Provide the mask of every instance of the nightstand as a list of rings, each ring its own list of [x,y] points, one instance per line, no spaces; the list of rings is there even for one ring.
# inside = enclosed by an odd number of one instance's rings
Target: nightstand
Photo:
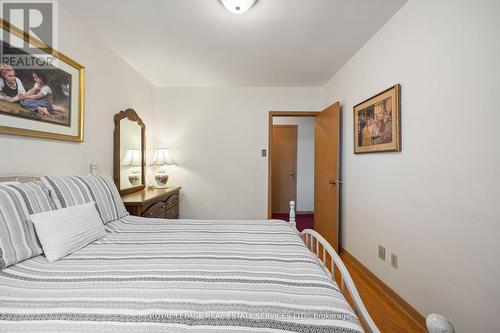
[[[182,187],[168,187],[164,189],[143,190],[122,196],[122,200],[127,210],[132,215],[153,218],[179,219],[179,192]]]

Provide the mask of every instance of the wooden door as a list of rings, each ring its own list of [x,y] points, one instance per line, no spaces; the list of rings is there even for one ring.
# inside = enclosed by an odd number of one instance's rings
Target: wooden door
[[[272,154],[271,158],[272,170],[272,213],[277,214],[288,214],[289,210],[289,202],[292,200],[296,201],[296,178],[297,156],[297,125],[272,125]]]
[[[320,113],[316,116],[315,129],[315,207],[314,228],[318,232],[338,251],[339,247],[339,216],[340,182],[339,178],[340,172],[339,167],[340,151],[340,104],[337,102]]]

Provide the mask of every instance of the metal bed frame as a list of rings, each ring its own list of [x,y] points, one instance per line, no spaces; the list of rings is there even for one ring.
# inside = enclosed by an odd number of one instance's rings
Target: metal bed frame
[[[371,333],[380,333],[380,331],[366,309],[353,281],[348,271],[340,257],[328,241],[317,232],[311,229],[306,229],[301,232],[296,229],[295,212],[295,202],[291,200],[290,207],[289,222],[301,237],[307,247],[317,258],[322,265],[325,271],[332,280],[335,281],[335,267],[340,273],[340,290],[345,297],[347,290],[353,302],[354,311],[366,328]],[[440,315],[436,314],[430,314],[426,319],[426,325],[429,333],[455,333],[454,329],[452,325],[447,319]]]

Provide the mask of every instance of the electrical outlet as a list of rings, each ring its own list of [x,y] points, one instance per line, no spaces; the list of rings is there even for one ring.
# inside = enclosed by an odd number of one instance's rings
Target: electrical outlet
[[[392,253],[391,254],[391,266],[395,268],[396,269],[398,269],[398,256],[396,254]]]
[[[385,247],[384,247],[380,245],[378,245],[378,255],[381,260],[385,261]]]
[[[266,149],[262,149],[261,152],[262,157],[266,157],[267,155],[267,150]]]

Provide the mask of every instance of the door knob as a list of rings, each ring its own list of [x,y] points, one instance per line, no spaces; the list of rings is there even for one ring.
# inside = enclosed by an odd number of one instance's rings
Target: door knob
[[[343,183],[343,181],[339,180],[330,179],[329,182],[330,185],[334,185],[338,184],[339,185]]]
[[[295,171],[294,170],[290,170],[289,173],[290,176],[294,176],[295,175]]]

